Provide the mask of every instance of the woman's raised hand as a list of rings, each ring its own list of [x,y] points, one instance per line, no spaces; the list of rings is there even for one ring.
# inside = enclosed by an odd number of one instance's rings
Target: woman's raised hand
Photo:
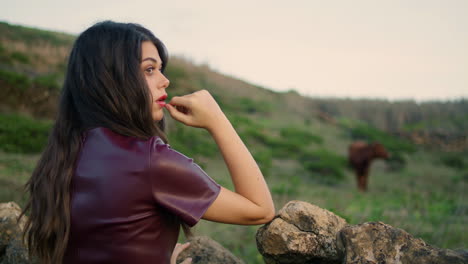
[[[208,130],[212,129],[221,121],[227,120],[225,116],[215,100],[207,90],[201,90],[191,94],[173,97],[166,107],[172,117],[188,126],[204,128]]]
[[[268,187],[258,166],[239,136],[214,99],[207,91],[203,90],[187,95],[173,98],[166,107],[173,118],[189,126],[205,128],[209,131],[219,148],[228,167],[235,190],[235,193],[222,187],[220,192],[216,199],[204,214],[203,219],[217,222],[248,225],[257,224],[263,224],[272,220],[275,214],[274,205]]]

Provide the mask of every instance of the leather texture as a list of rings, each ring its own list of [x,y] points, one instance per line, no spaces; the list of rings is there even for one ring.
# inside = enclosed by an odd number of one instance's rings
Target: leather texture
[[[72,181],[71,190],[71,233],[64,261],[65,264],[150,263],[169,263],[171,254],[178,238],[181,220],[191,226],[196,224],[219,194],[220,186],[205,173],[193,160],[174,150],[157,137],[146,140],[120,135],[106,128],[95,128],[85,132],[83,144]]]

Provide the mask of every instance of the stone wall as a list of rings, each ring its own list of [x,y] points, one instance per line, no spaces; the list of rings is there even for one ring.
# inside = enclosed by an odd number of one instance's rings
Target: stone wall
[[[31,263],[28,259],[26,250],[22,242],[22,232],[24,225],[25,221],[24,219],[19,223],[16,221],[21,213],[21,209],[17,204],[13,202],[8,203],[0,203],[0,264],[24,264]]]
[[[342,218],[328,211],[314,205],[300,201],[290,201],[280,210],[274,220],[258,229],[256,237],[257,247],[267,264],[299,264],[303,263],[344,264],[412,263],[457,264],[468,263],[468,250],[452,250],[436,248],[426,244],[423,240],[415,238],[405,231],[380,222],[370,222],[357,225],[350,225]],[[16,203],[0,203],[0,264],[30,264],[25,247],[22,243],[21,236],[24,224],[24,220],[18,223],[17,219],[22,211]],[[179,256],[179,261],[191,256],[193,264],[200,263],[210,264],[221,263],[243,264],[244,263],[219,244],[207,237],[193,237],[191,241],[191,246]]]
[[[256,236],[257,240],[257,246],[267,264],[312,263],[354,264],[363,263],[369,264],[386,263],[406,263],[410,264],[417,263],[459,264],[468,263],[468,252],[464,250],[456,251],[436,248],[426,244],[423,240],[415,238],[405,231],[380,222],[372,222],[355,225],[350,225],[343,219],[328,211],[311,204],[300,201],[289,201],[279,212],[273,221],[259,229]]]

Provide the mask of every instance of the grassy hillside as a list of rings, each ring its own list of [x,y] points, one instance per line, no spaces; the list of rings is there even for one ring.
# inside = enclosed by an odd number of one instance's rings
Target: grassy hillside
[[[467,248],[468,196],[465,191],[468,183],[468,152],[462,149],[458,152],[446,152],[439,149],[422,147],[394,134],[400,130],[438,132],[430,126],[448,128],[442,132],[466,139],[466,101],[438,102],[417,105],[413,102],[356,101],[341,99],[316,99],[303,97],[294,92],[278,93],[218,73],[205,66],[199,66],[179,58],[171,58],[166,73],[172,84],[168,89],[169,96],[180,95],[206,88],[213,94],[255,157],[267,179],[278,210],[289,200],[303,200],[333,211],[353,224],[379,220],[403,229],[438,247]],[[0,89],[7,92],[0,100],[0,202],[12,200],[25,204],[20,189],[31,173],[43,147],[55,113],[56,101],[63,75],[67,54],[75,36],[0,23]],[[216,146],[205,131],[186,127],[168,119],[168,134],[171,146],[193,158],[220,184],[232,189],[228,173]],[[382,142],[391,152],[393,159],[388,162],[379,161],[373,164],[368,194],[357,193],[353,176],[346,163],[347,145],[357,139]],[[249,263],[262,263],[255,245],[255,232],[258,227],[235,226],[203,222],[195,227],[195,233],[209,235]],[[395,119],[395,125],[388,127],[382,124]],[[46,58],[55,53],[54,59]]]

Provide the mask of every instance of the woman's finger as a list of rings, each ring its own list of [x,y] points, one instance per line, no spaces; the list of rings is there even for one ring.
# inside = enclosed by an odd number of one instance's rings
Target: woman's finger
[[[178,105],[176,105],[175,108],[180,112],[184,114],[189,114],[190,112],[190,110],[186,107]]]
[[[188,95],[184,96],[175,96],[170,100],[169,104],[176,106],[183,106],[189,108],[191,104],[191,102]]]
[[[190,246],[190,242],[186,242],[188,243],[180,244],[178,242],[178,246],[177,244],[174,251],[176,251],[177,250],[179,254],[181,252]]]
[[[184,113],[178,110],[177,108],[170,104],[166,104],[165,106],[166,108],[169,112],[172,117],[178,121],[183,123],[186,124],[189,122],[189,118],[186,113]]]

